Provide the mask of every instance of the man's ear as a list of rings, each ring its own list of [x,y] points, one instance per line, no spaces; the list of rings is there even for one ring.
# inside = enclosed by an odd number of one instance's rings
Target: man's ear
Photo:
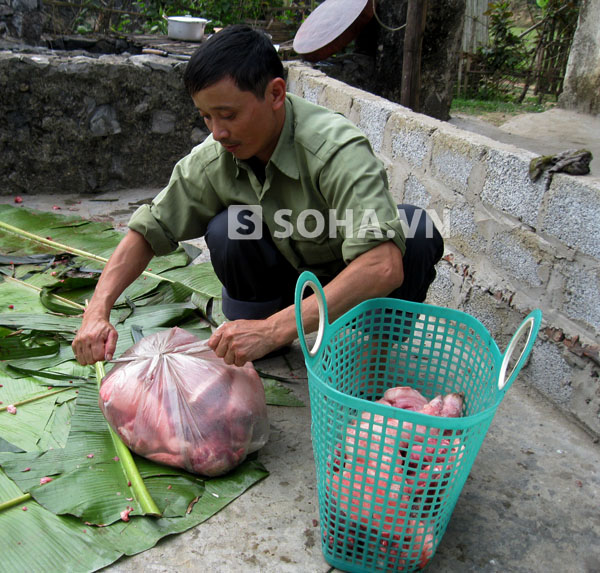
[[[284,79],[277,77],[270,81],[267,87],[266,96],[271,102],[272,106],[274,110],[280,109],[285,103],[286,89],[286,84]]]

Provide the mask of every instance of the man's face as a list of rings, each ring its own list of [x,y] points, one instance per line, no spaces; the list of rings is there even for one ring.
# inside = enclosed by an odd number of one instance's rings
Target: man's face
[[[192,98],[214,139],[238,159],[248,159],[254,156],[266,164],[274,151],[283,125],[285,92],[285,83],[280,77],[273,80],[268,84],[263,101],[259,99],[251,92],[240,90],[232,79],[227,77],[212,85],[197,92]]]

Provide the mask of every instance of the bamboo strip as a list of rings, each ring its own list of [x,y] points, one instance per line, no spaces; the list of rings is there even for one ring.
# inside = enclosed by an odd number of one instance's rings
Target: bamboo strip
[[[66,304],[68,304],[83,311],[85,308],[85,306],[50,292],[50,296]],[[37,291],[37,292],[41,292],[42,290],[41,288],[16,278],[7,276],[4,276],[3,278],[17,283],[23,286],[25,286]]]
[[[61,243],[56,242],[23,230],[9,224],[0,221],[0,228],[17,235],[50,247],[60,252],[66,252],[105,264],[108,262],[108,259]],[[167,278],[147,271],[143,271],[142,275],[156,279],[174,283],[175,281]]]
[[[133,494],[145,514],[156,516],[160,516],[161,513],[146,487],[129,450],[109,425],[109,431],[119,458],[119,462],[125,473],[127,478],[131,484]],[[96,375],[99,389],[101,381],[105,374],[104,366],[102,362],[96,362],[94,366],[96,371]]]
[[[28,493],[21,496],[12,499],[2,503],[0,503],[0,512],[15,506],[32,499],[32,495]]]
[[[43,398],[72,389],[71,387],[65,387],[58,390],[56,390],[32,397],[22,401],[13,403],[12,406],[16,407],[39,400]],[[0,412],[7,410],[8,406],[0,406]]]

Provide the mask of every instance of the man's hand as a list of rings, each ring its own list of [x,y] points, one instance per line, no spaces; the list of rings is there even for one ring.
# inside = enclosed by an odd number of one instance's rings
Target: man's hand
[[[389,241],[377,246],[356,258],[329,283],[324,289],[328,304],[329,320],[332,321],[357,304],[370,298],[385,296],[401,285],[404,277],[401,251],[393,242]],[[286,308],[263,320],[236,320],[225,324],[218,328],[208,341],[208,345],[227,363],[242,366],[245,362],[255,360],[297,339],[295,312],[294,304]],[[302,314],[305,333],[312,332],[318,328],[319,316],[316,297],[312,294],[302,302]]]
[[[81,326],[72,344],[73,351],[79,363],[83,365],[90,364],[104,360],[111,360],[115,351],[117,339],[117,333],[114,327],[109,322],[111,308],[121,293],[142,273],[154,254],[150,245],[140,233],[130,230],[121,241],[110,258],[101,275],[89,305],[86,309]]]
[[[208,342],[209,347],[228,364],[234,364],[242,367],[246,362],[258,359],[283,345],[276,340],[275,334],[268,319],[264,320],[238,320],[222,324],[213,334]]]
[[[88,315],[86,312],[81,326],[72,344],[73,351],[78,362],[83,365],[92,364],[98,361],[111,360],[114,354],[118,335],[111,323],[102,316]]]

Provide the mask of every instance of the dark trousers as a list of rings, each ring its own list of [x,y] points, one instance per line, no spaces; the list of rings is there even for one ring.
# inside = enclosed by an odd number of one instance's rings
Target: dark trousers
[[[227,209],[213,218],[208,226],[205,238],[216,274],[223,285],[223,311],[228,320],[265,318],[291,304],[293,299],[298,273],[276,248],[266,227],[260,239],[237,239],[228,237],[228,214]],[[401,217],[405,218],[409,231],[406,238],[406,251],[403,257],[404,283],[387,296],[417,302],[424,302],[429,287],[436,275],[435,265],[443,255],[443,239],[424,209],[401,203],[398,207]]]

